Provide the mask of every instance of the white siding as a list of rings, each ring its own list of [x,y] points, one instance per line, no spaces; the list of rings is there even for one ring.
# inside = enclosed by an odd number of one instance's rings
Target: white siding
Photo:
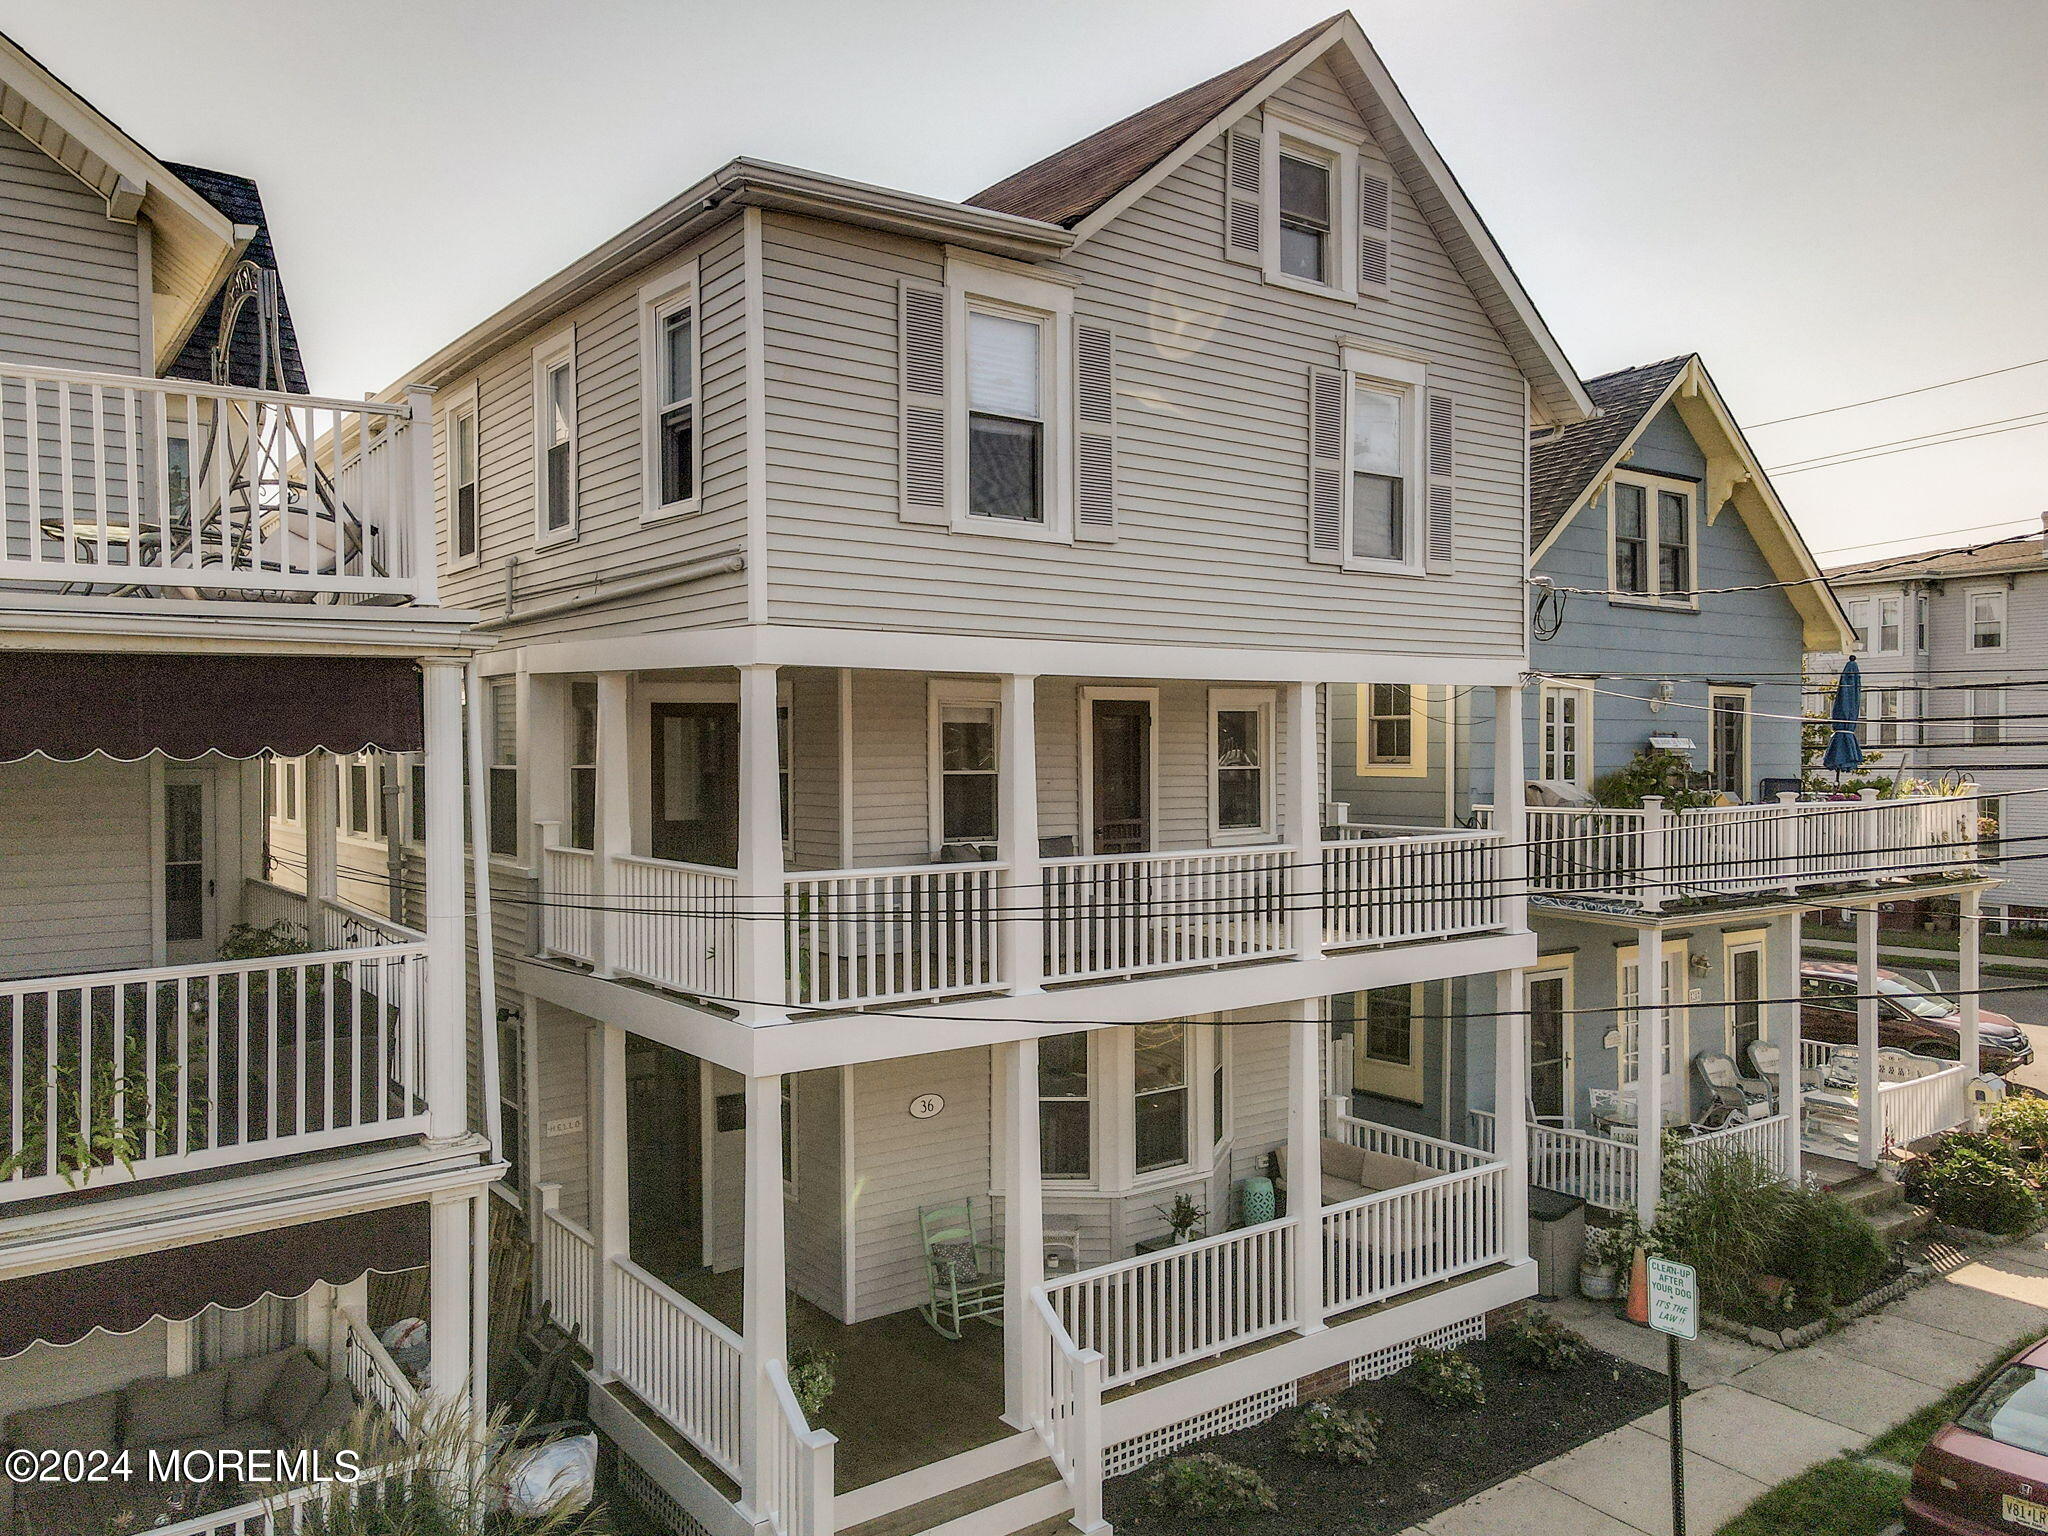
[[[795,1074],[791,1085],[796,1168],[795,1197],[786,1208],[786,1259],[788,1288],[835,1317],[844,1307],[843,1218],[845,1185],[842,1152],[841,1070],[827,1069]]]
[[[537,1095],[528,1132],[537,1182],[552,1182],[561,1185],[561,1210],[587,1229],[591,1222],[589,1161],[591,1129],[588,1060],[590,1022],[583,1017],[534,999],[527,999],[528,1028],[535,1036]],[[548,1121],[582,1122],[582,1129],[550,1136]],[[516,1064],[504,1063],[505,1071],[516,1070]]]
[[[36,759],[0,765],[0,976],[79,974],[150,964],[154,898],[151,862],[151,798],[149,765],[92,758],[73,763],[54,763]]]
[[[111,221],[105,201],[13,129],[0,124],[0,253],[4,253],[4,278],[0,278],[0,358],[63,367],[130,374],[146,371],[142,354],[138,226]]]

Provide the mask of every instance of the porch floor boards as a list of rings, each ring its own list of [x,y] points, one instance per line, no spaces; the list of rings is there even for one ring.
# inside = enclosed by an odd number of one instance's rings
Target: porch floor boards
[[[837,1435],[834,1488],[841,1494],[1016,1434],[1001,1418],[1004,1407],[1003,1333],[983,1322],[970,1323],[958,1342],[943,1338],[913,1309],[852,1325],[842,1323],[793,1293],[786,1299],[791,1350],[809,1346],[836,1354],[837,1388],[812,1426]],[[742,1269],[720,1272],[680,1264],[656,1252],[636,1261],[737,1333],[742,1331]]]

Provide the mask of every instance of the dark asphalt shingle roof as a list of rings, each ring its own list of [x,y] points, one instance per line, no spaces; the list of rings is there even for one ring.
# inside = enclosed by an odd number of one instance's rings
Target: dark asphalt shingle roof
[[[1149,172],[1217,114],[1319,34],[1343,18],[1340,12],[1252,59],[1152,105],[966,198],[969,205],[1071,227],[1096,211]]]
[[[165,162],[168,168],[235,224],[255,225],[257,232],[243,256],[274,272],[278,267],[259,190],[254,181],[237,175],[194,166]],[[205,382],[211,380],[210,351],[217,337],[226,286],[225,279],[220,293],[216,293],[166,376]],[[231,346],[229,384],[263,388],[253,327],[247,319],[237,330]],[[303,394],[309,388],[286,298],[280,283],[279,301],[282,362],[286,388]]]
[[[1532,439],[1530,453],[1530,545],[1533,550],[1574,506],[1594,478],[1632,434],[1695,354],[1688,354],[1583,380],[1584,387],[1600,414]]]
[[[1874,580],[1886,576],[1898,581],[1993,574],[2007,571],[2044,568],[2044,560],[2048,560],[2048,540],[2038,535],[2010,540],[2000,540],[1988,547],[1964,546],[1942,551],[1895,555],[1837,567],[1825,573],[1833,580],[1850,580],[1864,575]]]

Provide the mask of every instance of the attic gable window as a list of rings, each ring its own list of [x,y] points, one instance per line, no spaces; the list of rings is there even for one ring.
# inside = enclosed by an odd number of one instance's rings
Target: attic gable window
[[[1287,118],[1270,107],[1265,110],[1259,146],[1259,261],[1267,283],[1351,301],[1360,295],[1362,276],[1368,289],[1384,285],[1386,255],[1383,244],[1372,252],[1371,271],[1362,273],[1360,256],[1364,241],[1361,216],[1377,229],[1386,219],[1386,179],[1374,176],[1370,208],[1362,207],[1359,145]],[[1248,207],[1250,193],[1240,188],[1239,199]],[[1254,259],[1246,248],[1239,259]]]
[[[1697,565],[1695,496],[1691,484],[1647,475],[1620,473],[1611,484],[1609,499],[1611,601],[1618,603],[1649,603],[1661,606],[1694,607]]]
[[[1287,275],[1317,284],[1328,284],[1333,225],[1332,167],[1326,160],[1314,160],[1283,150],[1278,157],[1278,213],[1280,269]]]

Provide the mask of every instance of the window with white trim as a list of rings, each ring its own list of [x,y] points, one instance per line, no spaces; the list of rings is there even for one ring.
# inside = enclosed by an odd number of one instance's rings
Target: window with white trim
[[[1268,108],[1264,114],[1260,151],[1262,192],[1260,197],[1264,276],[1269,283],[1349,300],[1357,297],[1360,286],[1359,145]],[[1384,212],[1375,204],[1376,229],[1385,231]],[[1375,270],[1375,283],[1383,285],[1383,256]]]
[[[949,702],[942,699],[936,704],[938,803],[941,843],[974,844],[994,842],[998,834],[999,754],[996,704],[964,701]]]
[[[446,447],[451,559],[458,563],[477,559],[480,549],[480,485],[477,407],[473,391],[465,401],[452,407],[446,417]]]
[[[2006,593],[2001,588],[1971,592],[1967,599],[1969,619],[1969,649],[1974,650],[2004,650],[2006,642]]]
[[[1090,1036],[1086,1031],[1042,1037],[1039,1042],[1039,1093],[1041,1172],[1046,1180],[1086,1181],[1092,1176],[1092,1117],[1090,1095]]]
[[[534,353],[535,485],[538,541],[543,543],[573,538],[577,530],[576,438],[577,406],[572,333]]]
[[[1421,521],[1424,446],[1422,395],[1426,380],[1426,369],[1411,360],[1346,347],[1342,359],[1346,376],[1343,559],[1346,569],[1413,573],[1421,568]]]
[[[1229,1139],[1230,1127],[1228,1082],[1229,1029],[1219,1024],[1211,1027],[1211,1097],[1212,1145],[1219,1148]]]
[[[489,851],[493,854],[514,859],[520,852],[515,679],[488,679],[486,687],[487,809]]]
[[[1636,599],[1675,604],[1693,604],[1696,581],[1696,542],[1694,534],[1694,499],[1692,487],[1648,476],[1617,473],[1610,488],[1610,585],[1617,601]]]
[[[1277,199],[1278,263],[1283,274],[1311,283],[1329,285],[1335,258],[1336,166],[1328,155],[1287,140],[1278,151]]]
[[[1140,1175],[1187,1165],[1191,1154],[1190,1118],[1189,1027],[1183,1020],[1137,1025],[1132,1031],[1132,1066],[1134,1171]]]
[[[1845,603],[1844,608],[1853,635],[1852,650],[1857,653],[1867,653],[1871,650],[1872,640],[1871,626],[1874,603],[1872,599],[1855,599]]]
[[[345,835],[361,839],[374,839],[381,836],[381,762],[375,754],[357,754],[335,759],[337,778],[336,819],[337,830]]]
[[[1751,730],[1751,697],[1748,688],[1715,686],[1709,689],[1709,770],[1713,788],[1740,797],[1746,796],[1749,778]]]
[[[1969,715],[1968,740],[1971,745],[2002,745],[2005,733],[2005,691],[2001,688],[1974,688],[1966,691]]]
[[[570,757],[568,767],[569,812],[567,846],[594,851],[597,813],[598,689],[594,681],[580,680],[570,683],[569,714]]]
[[[1980,858],[1989,862],[1998,862],[2002,854],[2002,795],[1980,795],[1977,800],[1977,824]]]
[[[657,314],[656,321],[658,343],[654,398],[657,457],[655,468],[661,512],[676,510],[696,499],[695,325],[693,308],[686,302]]]
[[[1914,596],[1914,607],[1915,650],[1918,654],[1927,655],[1930,649],[1929,598],[1923,594]]]
[[[1870,741],[1873,746],[1897,746],[1900,742],[1900,719],[1902,711],[1902,691],[1895,689],[1871,689],[1866,696],[1865,719],[1869,726]]]
[[[1547,781],[1584,787],[1591,773],[1590,733],[1593,699],[1591,688],[1549,681],[1542,683],[1539,700],[1539,778]]]
[[[967,331],[967,512],[970,517],[1042,525],[1047,521],[1046,474],[1046,319],[969,302]]]
[[[1211,831],[1224,841],[1254,839],[1272,834],[1275,824],[1271,766],[1274,731],[1275,695],[1267,690],[1214,690],[1210,693]]]
[[[1903,598],[1898,596],[1877,598],[1874,607],[1876,630],[1873,654],[1888,655],[1902,654],[1902,626]]]

